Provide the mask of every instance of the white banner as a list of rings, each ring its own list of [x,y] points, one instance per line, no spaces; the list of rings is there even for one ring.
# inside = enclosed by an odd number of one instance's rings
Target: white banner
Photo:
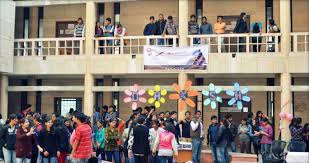
[[[165,69],[180,69],[178,70],[187,69],[194,69],[205,70],[207,69],[208,61],[208,52],[209,47],[210,46],[206,45],[204,46],[182,47],[168,47],[148,46],[144,46],[144,69],[146,70]]]

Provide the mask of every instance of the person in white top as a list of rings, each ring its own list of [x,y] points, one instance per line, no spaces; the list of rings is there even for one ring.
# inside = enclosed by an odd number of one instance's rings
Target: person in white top
[[[195,163],[200,163],[201,152],[202,144],[204,137],[203,125],[202,122],[201,111],[197,111],[195,114],[195,119],[191,121],[190,125],[191,127],[190,133],[192,141],[192,161]]]

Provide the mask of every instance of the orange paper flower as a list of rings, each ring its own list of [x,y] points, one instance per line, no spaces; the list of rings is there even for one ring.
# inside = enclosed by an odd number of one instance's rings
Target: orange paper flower
[[[174,83],[172,87],[174,88],[177,93],[171,94],[169,96],[170,99],[174,100],[178,100],[178,106],[180,111],[183,110],[184,106],[187,105],[188,105],[193,108],[195,107],[195,102],[189,98],[192,97],[199,95],[198,94],[198,92],[194,90],[190,90],[191,84],[192,86],[192,81],[187,81],[184,86],[184,90],[181,90],[180,86],[178,84]]]

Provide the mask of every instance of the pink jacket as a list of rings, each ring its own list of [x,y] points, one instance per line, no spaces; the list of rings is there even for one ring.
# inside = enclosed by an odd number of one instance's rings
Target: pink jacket
[[[174,149],[172,147],[172,141],[174,137],[175,137],[173,133],[165,131],[160,133],[159,134],[159,141],[160,139],[159,145],[159,149],[172,149],[170,150]]]

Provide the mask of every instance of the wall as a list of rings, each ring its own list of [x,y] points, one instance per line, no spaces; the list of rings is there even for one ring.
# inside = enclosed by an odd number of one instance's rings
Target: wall
[[[309,13],[309,1],[307,0],[292,0],[292,7],[293,12],[292,16],[293,24],[293,32],[308,32],[309,30],[309,21],[308,17]]]
[[[56,21],[78,21],[76,20],[80,17],[84,19],[85,22],[85,13],[86,15],[85,8],[85,4],[72,4],[70,5],[58,5],[48,6],[44,7],[44,17],[43,24],[44,32],[43,37],[56,37],[56,32],[55,34],[56,28]]]
[[[308,102],[309,96],[309,92],[295,92],[294,95],[294,116],[297,117],[301,117],[303,121],[303,125],[305,122],[309,120],[309,100]],[[294,78],[294,85],[308,85],[309,78]]]

